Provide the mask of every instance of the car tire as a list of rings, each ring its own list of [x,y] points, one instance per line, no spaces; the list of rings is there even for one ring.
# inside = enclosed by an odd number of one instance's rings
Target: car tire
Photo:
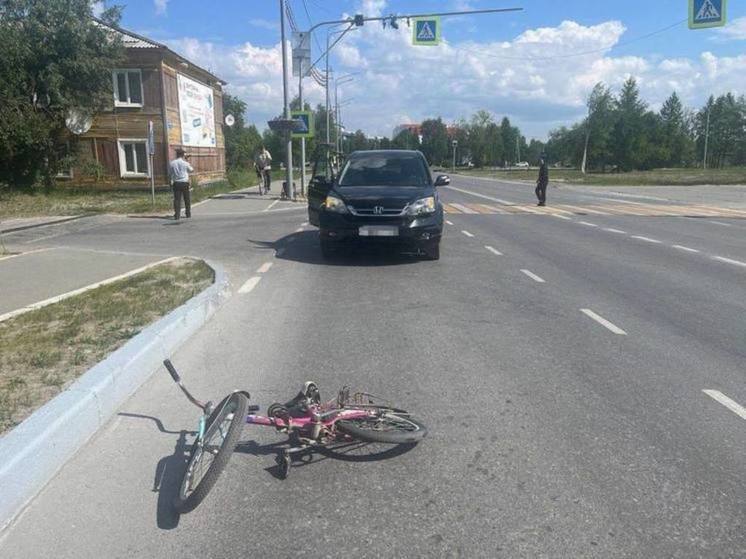
[[[428,260],[435,261],[440,259],[440,241],[436,241],[424,246],[423,249],[424,254],[424,258]]]

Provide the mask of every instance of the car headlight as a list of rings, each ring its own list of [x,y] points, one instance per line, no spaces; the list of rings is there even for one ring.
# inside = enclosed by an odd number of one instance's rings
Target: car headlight
[[[334,196],[327,196],[324,203],[325,210],[340,213],[347,213],[348,209],[345,204],[341,199]]]
[[[430,196],[425,198],[419,199],[411,203],[407,206],[406,213],[408,215],[425,215],[434,213],[436,210],[436,201],[434,196]]]

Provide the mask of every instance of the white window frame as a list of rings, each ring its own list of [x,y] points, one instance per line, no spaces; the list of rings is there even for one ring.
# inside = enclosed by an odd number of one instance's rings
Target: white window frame
[[[150,156],[147,149],[147,139],[143,138],[123,138],[117,140],[119,158],[120,174],[121,178],[149,178],[151,173],[150,164]],[[126,159],[124,149],[124,144],[135,144],[137,143],[141,143],[145,145],[146,151],[146,158],[147,172],[128,172],[126,168]],[[135,155],[134,162],[137,167],[137,159]]]
[[[115,107],[144,107],[144,92],[141,69],[134,69],[120,68],[112,71],[112,75],[114,96],[114,103]],[[131,98],[129,87],[129,81],[128,74],[137,73],[139,77],[140,89],[140,99],[143,100],[139,103],[133,103],[128,100]],[[127,103],[119,100],[119,92],[117,75],[123,73],[124,73],[126,77],[125,82]]]

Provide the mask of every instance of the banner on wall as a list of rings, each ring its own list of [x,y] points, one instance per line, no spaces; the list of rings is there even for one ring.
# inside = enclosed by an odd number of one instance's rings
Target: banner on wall
[[[216,147],[216,128],[215,123],[213,89],[182,75],[177,75],[182,142],[183,146],[200,147]]]

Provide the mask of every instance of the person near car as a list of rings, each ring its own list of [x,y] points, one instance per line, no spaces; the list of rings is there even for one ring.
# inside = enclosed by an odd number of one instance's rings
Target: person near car
[[[176,149],[176,158],[169,163],[169,175],[172,185],[174,200],[173,199],[174,211],[174,219],[179,221],[181,213],[181,199],[184,198],[185,214],[187,218],[191,218],[190,188],[189,173],[195,171],[188,161],[189,157],[182,148]]]
[[[546,191],[549,180],[548,169],[546,161],[546,157],[542,156],[540,160],[539,176],[537,180],[535,192],[538,200],[538,206],[545,206],[546,200]]]
[[[256,165],[261,175],[261,180],[260,189],[262,188],[265,193],[270,191],[271,183],[271,168],[272,156],[265,146],[262,146],[256,158]]]

